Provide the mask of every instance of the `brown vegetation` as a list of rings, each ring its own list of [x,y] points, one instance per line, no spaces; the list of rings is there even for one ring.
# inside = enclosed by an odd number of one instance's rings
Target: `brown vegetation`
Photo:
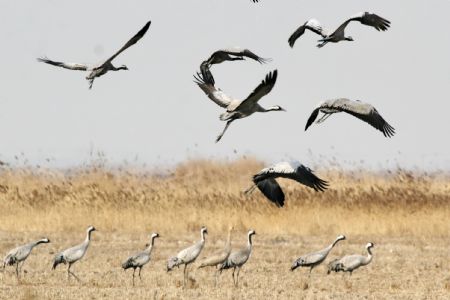
[[[180,165],[170,172],[141,170],[129,168],[109,168],[96,164],[83,168],[57,171],[38,168],[3,168],[0,172],[0,253],[4,253],[14,246],[47,235],[53,242],[38,248],[23,268],[28,272],[20,284],[15,280],[12,270],[0,273],[0,298],[46,299],[127,298],[166,299],[191,298],[199,299],[348,298],[434,298],[445,297],[449,292],[450,174],[427,174],[401,171],[379,173],[317,169],[316,174],[330,182],[330,189],[323,193],[317,193],[290,180],[280,180],[286,195],[286,207],[278,209],[256,190],[249,198],[242,193],[251,183],[251,175],[264,166],[259,162],[248,158],[232,162],[192,161]],[[222,246],[229,224],[234,224],[237,230],[233,238],[233,247],[245,243],[245,231],[252,227],[256,232],[254,253],[242,272],[242,284],[236,291],[232,286],[230,272],[221,276],[221,289],[213,288],[213,273],[203,269],[193,271],[190,287],[184,291],[180,286],[183,272],[165,273],[164,266],[167,258],[199,238],[200,225],[208,226],[209,234],[204,254],[210,253]],[[330,258],[350,253],[363,253],[363,247],[369,240],[375,243],[373,264],[356,272],[351,278],[335,275],[325,276],[325,266],[318,267],[309,281],[305,271],[290,273],[289,265],[298,255],[321,248],[342,232],[348,239],[332,251]],[[93,224],[100,231],[93,233],[93,242],[84,261],[74,265],[74,269],[83,279],[83,284],[67,283],[63,267],[51,272],[51,261],[55,252],[82,241],[86,226]],[[143,248],[151,231],[158,231],[162,237],[157,243],[152,262],[143,271],[144,279],[134,290],[131,286],[131,273],[120,270],[120,263],[131,253]]]

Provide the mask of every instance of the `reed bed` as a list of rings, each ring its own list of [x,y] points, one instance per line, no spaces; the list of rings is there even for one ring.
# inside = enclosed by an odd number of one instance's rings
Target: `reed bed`
[[[360,170],[346,171],[335,167],[315,170],[318,176],[330,182],[330,188],[321,194],[289,180],[279,180],[286,195],[286,207],[279,209],[271,203],[258,191],[247,197],[242,191],[251,185],[251,176],[263,167],[263,163],[254,159],[243,158],[233,161],[191,160],[176,166],[170,170],[153,170],[129,167],[109,167],[96,163],[78,168],[59,170],[49,170],[35,167],[17,168],[3,167],[0,173],[0,228],[4,231],[57,231],[78,230],[90,224],[107,231],[146,231],[155,228],[172,236],[207,224],[209,229],[224,232],[230,223],[241,229],[255,228],[259,232],[273,235],[280,234],[292,234],[301,235],[345,233],[352,234],[400,236],[404,235],[427,236],[450,236],[450,225],[448,218],[450,211],[450,176],[446,173],[409,172],[402,170],[375,172]]]

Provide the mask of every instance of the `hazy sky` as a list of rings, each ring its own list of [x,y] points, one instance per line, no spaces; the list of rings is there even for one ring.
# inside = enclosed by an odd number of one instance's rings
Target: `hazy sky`
[[[442,0],[426,1],[336,1],[262,0],[258,5],[246,0],[123,1],[30,1],[0,1],[0,35],[2,39],[0,132],[2,137],[0,160],[11,162],[22,152],[32,164],[75,165],[87,160],[91,151],[103,151],[111,162],[133,161],[137,156],[139,162],[150,164],[171,164],[189,157],[234,157],[247,153],[269,161],[295,158],[307,163],[317,163],[320,159],[335,157],[338,162],[363,162],[373,167],[400,165],[411,167],[450,169],[449,115],[450,107],[450,38],[449,1]],[[233,123],[220,143],[215,144],[215,138],[225,124],[217,119],[222,109],[209,100],[193,81],[192,75],[198,70],[199,64],[216,49],[240,45],[274,61],[265,65],[250,61],[220,64],[213,67],[216,85],[230,95],[245,98],[271,70],[279,69],[278,80],[272,92],[260,101],[262,106],[281,105],[287,112],[258,113]],[[398,133],[390,140],[368,125],[348,115],[342,114],[331,116],[325,123],[312,126],[307,132],[303,130],[308,117],[318,102],[334,97],[346,97],[371,102]],[[315,47],[318,36],[308,32],[296,44],[294,50],[288,46],[287,39],[297,27],[311,17],[317,18],[326,28],[333,29],[347,18],[360,11],[374,12],[393,22],[388,32],[378,32],[372,28],[355,23],[348,25],[346,33],[356,41],[330,44],[319,50]],[[110,73],[96,80],[92,90],[88,89],[85,72],[65,70],[36,62],[36,57],[43,56],[62,61],[96,63],[106,59],[143,26],[149,20],[153,21],[150,29],[140,42],[116,58],[115,64],[126,64],[130,70]],[[45,158],[53,158],[52,163],[46,163]]]

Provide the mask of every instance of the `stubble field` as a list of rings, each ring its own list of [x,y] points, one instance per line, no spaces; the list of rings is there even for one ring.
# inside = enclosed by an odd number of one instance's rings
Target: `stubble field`
[[[152,172],[126,168],[110,169],[96,165],[77,169],[60,171],[31,168],[2,168],[0,175],[0,251],[2,255],[15,246],[47,236],[52,243],[37,247],[24,265],[25,273],[20,281],[16,280],[13,267],[0,272],[0,299],[39,299],[183,299],[341,299],[357,298],[444,299],[450,296],[450,174],[411,173],[400,170],[382,173],[369,173],[360,171],[316,170],[318,176],[330,182],[330,189],[323,193],[317,193],[292,182],[280,180],[286,195],[286,206],[280,210],[271,204],[256,190],[249,198],[241,193],[249,186],[251,175],[263,167],[260,162],[248,158],[232,162],[193,161],[180,165],[170,172]],[[241,282],[239,288],[233,288],[230,270],[221,274],[219,287],[214,287],[213,270],[191,268],[189,285],[182,288],[182,269],[169,273],[165,271],[166,259],[198,239],[200,226],[207,225],[209,233],[202,257],[222,247],[229,224],[236,226],[231,242],[235,248],[245,245],[247,229],[256,229],[252,256],[241,272]],[[327,261],[346,254],[363,253],[366,242],[374,242],[374,259],[371,264],[354,272],[352,276],[339,274],[326,275],[326,265],[316,268],[309,279],[307,270],[288,271],[292,261],[300,255],[323,248],[339,234],[345,234],[348,239],[335,246]],[[91,245],[85,258],[72,267],[83,282],[67,281],[65,265],[51,271],[52,258],[59,251],[83,241],[87,225],[93,225],[99,230],[93,233]],[[132,288],[130,269],[126,273],[119,267],[126,256],[143,249],[153,231],[161,234],[152,255],[152,260],[142,271],[143,279]]]

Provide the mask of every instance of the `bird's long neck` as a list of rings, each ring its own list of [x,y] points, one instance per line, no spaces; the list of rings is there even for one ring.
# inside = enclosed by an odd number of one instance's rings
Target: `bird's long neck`
[[[261,107],[263,106],[258,106],[257,111],[260,112],[267,112],[274,111],[278,111],[281,109],[277,106],[272,106],[267,108]]]
[[[231,234],[232,230],[229,230],[226,243],[225,245],[225,249],[227,250],[230,249],[231,251]]]
[[[126,67],[125,66],[115,67],[115,66],[111,64],[110,70],[115,71],[122,70],[126,70]]]
[[[150,245],[144,250],[148,253],[150,253],[154,245],[155,237],[152,237]]]
[[[205,243],[205,234],[203,230],[201,232],[201,242],[204,243]]]
[[[90,241],[91,237],[91,232],[93,231],[89,230],[88,229],[86,236],[85,241],[82,243],[88,245]]]
[[[42,243],[47,243],[47,240],[46,239],[43,239],[39,240],[34,243],[33,242],[33,247],[38,245]]]
[[[342,239],[338,238],[331,244],[331,248],[332,248]]]
[[[366,265],[370,263],[373,257],[373,255],[371,251],[371,250],[370,246],[369,248],[367,248],[368,255],[365,258],[363,263],[365,264],[363,265]]]
[[[252,234],[249,234],[248,237],[248,248],[251,249],[252,245]]]

